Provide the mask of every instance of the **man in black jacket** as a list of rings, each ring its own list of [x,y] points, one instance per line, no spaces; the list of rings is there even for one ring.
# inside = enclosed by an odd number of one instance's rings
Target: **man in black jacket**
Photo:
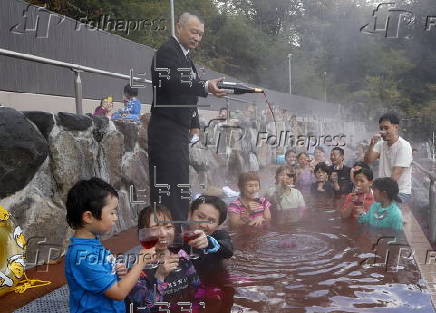
[[[217,87],[217,83],[225,78],[221,78],[207,81],[200,80],[196,68],[189,55],[189,51],[196,48],[201,40],[204,32],[204,25],[197,16],[184,12],[180,17],[177,26],[177,36],[171,38],[161,46],[154,56],[151,69],[154,94],[148,131],[148,135],[150,186],[150,203],[162,203],[171,210],[173,219],[180,221],[187,219],[189,203],[189,147],[190,135],[199,134],[199,122],[197,106],[199,96],[206,97],[209,92],[219,97],[226,96],[225,92]]]
[[[351,169],[344,165],[344,150],[339,147],[334,147],[331,151],[331,155],[330,157],[332,164],[330,168],[330,177],[333,187],[335,194],[335,206],[341,208],[345,197],[347,194],[352,192],[353,188],[353,184],[351,180],[350,173]]]

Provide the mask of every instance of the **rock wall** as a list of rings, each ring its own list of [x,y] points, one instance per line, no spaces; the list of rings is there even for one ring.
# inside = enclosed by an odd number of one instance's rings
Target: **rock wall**
[[[119,220],[112,233],[107,237],[137,225],[137,213],[145,204],[131,204],[129,192],[131,184],[136,188],[132,194],[133,200],[142,200],[146,203],[146,198],[137,199],[140,191],[142,195],[148,194],[148,157],[146,149],[147,143],[147,118],[137,124],[126,122],[113,122],[104,117],[99,117],[66,113],[55,114],[44,112],[18,112],[9,108],[0,108],[0,204],[9,210],[23,230],[28,240],[27,260],[30,266],[47,260],[52,246],[51,258],[56,258],[62,254],[72,233],[65,220],[66,211],[64,203],[69,189],[79,180],[96,176],[110,182],[120,193]]]

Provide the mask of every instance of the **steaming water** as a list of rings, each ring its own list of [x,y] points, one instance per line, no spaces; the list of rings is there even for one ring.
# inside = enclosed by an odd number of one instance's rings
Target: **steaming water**
[[[308,208],[305,218],[297,224],[274,224],[269,229],[253,231],[247,229],[232,233],[235,249],[234,259],[230,261],[229,267],[237,287],[233,312],[263,312],[267,313],[300,312],[422,312],[429,313],[433,312],[430,295],[423,287],[419,272],[413,259],[403,263],[395,273],[390,260],[387,270],[385,265],[374,261],[375,252],[381,256],[385,255],[387,246],[380,244],[376,252],[372,245],[380,238],[380,234],[369,235],[368,230],[353,222],[344,222],[334,209],[312,209]],[[396,241],[405,244],[405,240],[400,238]]]

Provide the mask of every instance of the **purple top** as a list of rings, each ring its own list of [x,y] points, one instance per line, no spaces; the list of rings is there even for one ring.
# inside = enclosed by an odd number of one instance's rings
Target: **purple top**
[[[297,178],[296,186],[300,191],[305,192],[309,192],[311,191],[311,187],[314,181],[314,179],[312,171],[309,167],[308,169],[301,170]]]
[[[95,110],[94,115],[101,115],[106,116],[106,115],[108,112],[108,110],[102,106],[98,106]]]

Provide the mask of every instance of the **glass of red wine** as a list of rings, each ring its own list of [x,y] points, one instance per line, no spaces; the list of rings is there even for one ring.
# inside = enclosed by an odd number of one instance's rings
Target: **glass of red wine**
[[[254,198],[251,199],[250,202],[253,201],[251,202],[256,202],[257,204],[262,205],[262,201],[261,201],[259,193],[256,193]],[[249,209],[249,213],[250,217],[255,217],[258,212],[257,210],[253,211]]]
[[[152,248],[158,243],[159,239],[159,229],[155,228],[143,228],[138,231],[138,234],[139,240],[144,249],[150,249]],[[147,269],[153,269],[158,267],[160,262],[156,261],[158,262],[154,262],[146,264],[145,267]]]
[[[167,246],[168,250],[173,254],[178,254],[181,249],[182,251],[183,247],[183,242],[181,237],[180,234],[176,233],[174,236],[174,239],[172,243]],[[179,266],[174,270],[174,272],[178,272],[182,270],[181,269]]]
[[[353,192],[353,196],[352,201],[355,206],[362,206],[364,201],[363,200],[363,193],[362,189],[356,186],[355,185]]]
[[[183,240],[186,244],[189,244],[189,241],[199,238],[201,234],[199,233],[195,233],[191,228],[189,224],[181,224],[181,228],[182,232]],[[190,253],[189,255],[190,259],[195,260],[199,258],[199,255],[193,252],[193,249],[191,245],[190,247]]]
[[[355,187],[353,192],[354,194],[352,198],[352,202],[354,207],[353,211],[354,213],[353,214],[356,218],[363,212],[364,208],[364,195],[361,188]]]

